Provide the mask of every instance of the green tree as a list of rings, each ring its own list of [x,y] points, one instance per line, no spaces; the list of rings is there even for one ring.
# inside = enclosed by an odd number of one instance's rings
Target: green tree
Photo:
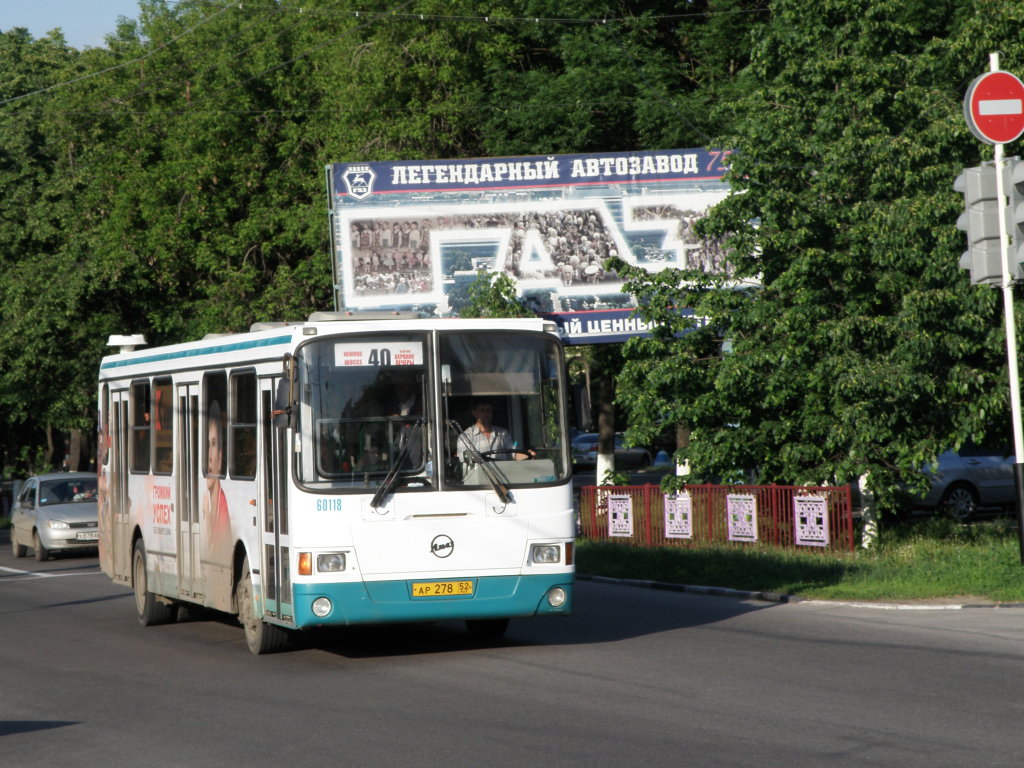
[[[33,319],[52,309],[40,303],[39,284],[61,283],[61,271],[53,256],[65,240],[61,219],[53,212],[56,201],[53,181],[58,158],[46,135],[46,107],[51,98],[47,90],[76,68],[78,56],[56,33],[34,41],[26,30],[16,28],[0,35],[0,152],[0,186],[4,191],[4,204],[0,208],[0,317],[3,321],[0,349],[4,364],[0,369],[0,427],[5,455],[15,458],[23,453],[20,446],[30,441],[52,442],[50,425],[62,425],[70,409],[75,412],[74,424],[81,425],[81,410],[70,407],[63,391],[50,385],[50,378],[67,372],[68,362],[49,354],[53,345],[51,324],[39,325]],[[66,332],[69,324],[55,319],[55,324]]]
[[[525,306],[516,294],[516,286],[511,277],[504,273],[494,274],[481,270],[468,288],[468,300],[465,306],[460,309],[459,315],[463,317],[500,318],[534,317],[534,313]]]
[[[331,291],[322,169],[328,162],[602,150],[703,143],[715,122],[706,105],[730,103],[735,74],[749,58],[746,30],[763,22],[766,0],[622,2],[511,0],[497,5],[479,0],[395,0],[370,10],[352,0],[335,0],[309,8],[263,0],[231,5],[195,0],[140,0],[139,22],[122,20],[102,47],[76,52],[55,35],[35,41],[22,29],[1,36],[0,171],[7,203],[0,215],[0,353],[0,404],[5,421],[80,430],[91,423],[95,371],[109,333],[144,332],[152,344],[184,340],[211,331],[240,330],[257,320],[294,318],[330,304]]]
[[[696,0],[684,4],[669,0],[631,2],[531,0],[505,3],[500,12],[492,8],[487,14],[493,31],[481,51],[484,62],[484,89],[480,92],[482,141],[488,155],[503,155],[625,150],[709,145],[725,110],[713,115],[711,105],[731,105],[736,74],[749,60],[749,30],[767,18],[768,0]]]
[[[883,498],[939,452],[964,440],[1007,435],[1007,382],[998,296],[994,291],[971,287],[957,265],[963,236],[953,227],[961,201],[950,187],[960,165],[978,162],[978,146],[964,127],[960,104],[967,82],[986,68],[988,50],[1001,49],[1007,66],[1024,59],[1018,33],[1022,11],[1018,4],[866,0],[781,0],[772,4],[772,20],[756,31],[752,64],[738,76],[745,94],[729,111],[735,128],[715,143],[738,149],[730,177],[736,194],[715,208],[702,227],[707,236],[728,236],[735,279],[758,278],[761,288],[741,291],[697,273],[630,274],[647,316],[682,330],[673,306],[692,306],[709,324],[692,332],[629,345],[621,390],[639,437],[649,434],[666,418],[690,427],[693,441],[679,453],[705,477],[724,476],[739,469],[756,470],[762,481],[788,483],[849,482],[866,473]],[[651,389],[630,386],[643,380],[657,384]]]

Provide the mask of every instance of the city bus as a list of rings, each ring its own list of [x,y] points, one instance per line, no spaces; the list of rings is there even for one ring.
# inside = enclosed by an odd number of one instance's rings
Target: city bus
[[[563,350],[554,325],[541,319],[351,319],[344,313],[313,313],[308,321],[258,324],[243,334],[212,334],[199,341],[153,348],[126,346],[101,360],[98,391],[99,554],[102,572],[133,590],[139,621],[145,626],[174,621],[190,603],[237,615],[249,649],[256,655],[281,649],[296,630],[375,623],[461,620],[475,637],[501,637],[512,617],[570,614],[574,581],[575,514],[572,497]],[[495,451],[472,437],[477,412],[489,411]],[[142,340],[131,337],[111,337],[111,344]]]

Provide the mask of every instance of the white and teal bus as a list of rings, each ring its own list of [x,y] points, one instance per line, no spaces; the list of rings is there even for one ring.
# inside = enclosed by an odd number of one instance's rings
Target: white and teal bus
[[[258,324],[248,332],[157,348],[126,348],[101,360],[99,379],[100,563],[105,574],[133,588],[140,623],[150,625],[174,620],[183,605],[196,604],[238,615],[250,650],[257,654],[282,648],[292,630],[371,623],[465,620],[471,634],[500,637],[512,616],[569,615],[573,601],[575,516],[572,503],[563,352],[554,326],[541,320],[344,319],[343,314],[315,313],[307,322]],[[490,425],[476,420],[482,411],[490,411]]]

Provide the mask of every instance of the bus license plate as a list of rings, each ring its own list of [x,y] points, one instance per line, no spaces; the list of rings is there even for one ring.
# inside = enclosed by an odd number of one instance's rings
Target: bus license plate
[[[90,531],[88,532],[77,532],[76,536],[76,540],[81,541],[98,541],[98,531]]]
[[[437,582],[413,582],[412,587],[412,597],[431,597],[464,596],[473,594],[473,581],[439,581]]]

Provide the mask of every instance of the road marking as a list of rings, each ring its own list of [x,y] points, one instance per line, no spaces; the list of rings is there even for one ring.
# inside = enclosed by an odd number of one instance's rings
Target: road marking
[[[0,571],[16,575],[27,576],[37,578],[55,578],[81,576],[102,575],[100,571],[89,572],[85,573],[50,573],[30,571],[10,568],[0,566]]]

